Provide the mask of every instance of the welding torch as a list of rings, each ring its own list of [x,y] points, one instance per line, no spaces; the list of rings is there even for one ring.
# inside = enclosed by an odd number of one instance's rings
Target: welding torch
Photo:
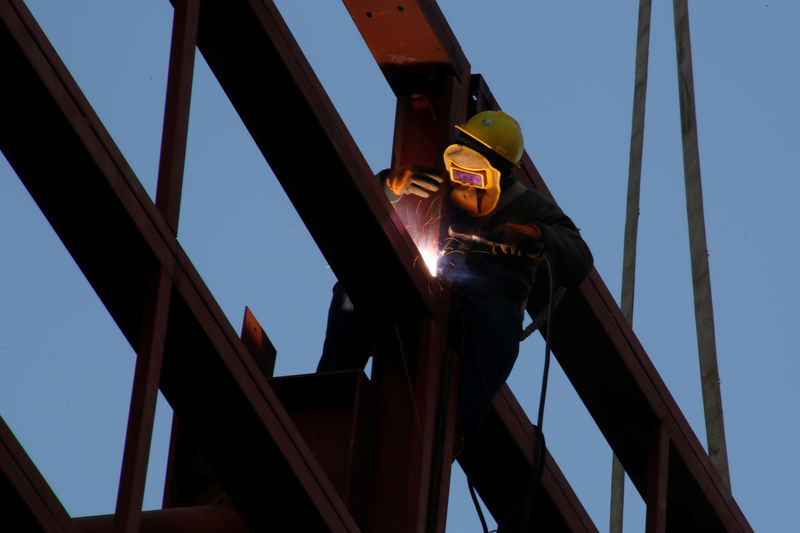
[[[487,238],[481,235],[472,233],[470,234],[460,232],[453,229],[451,225],[448,229],[448,236],[457,239],[468,242],[472,242],[490,247],[493,251],[498,250],[504,254],[508,255],[521,256],[524,254],[528,257],[535,260],[541,260],[543,251],[543,246],[541,242],[536,242],[530,247],[521,247],[516,244],[498,242]]]

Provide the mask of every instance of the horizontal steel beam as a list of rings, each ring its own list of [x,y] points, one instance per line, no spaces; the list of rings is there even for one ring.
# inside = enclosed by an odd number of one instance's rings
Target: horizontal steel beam
[[[344,0],[344,3],[391,87],[398,96],[406,94],[423,79],[437,78],[443,75],[454,75],[459,82],[463,81],[469,76],[470,68],[469,63],[437,4],[432,0],[422,0],[407,2],[398,2],[394,0]]]
[[[134,345],[141,328],[145,274],[159,266],[169,273],[174,287],[169,315],[161,383],[162,391],[183,423],[190,429],[246,521],[254,528],[354,531],[358,528],[258,368],[141,185],[29,12],[19,0],[0,1],[0,46],[5,77],[15,82],[0,84],[0,148],[129,341]]]
[[[160,532],[181,533],[249,533],[254,530],[250,529],[242,518],[234,509],[221,505],[208,505],[148,511],[141,513],[141,522],[138,531],[142,533],[156,533]],[[74,518],[71,523],[82,533],[115,533],[114,523],[115,515],[99,515]]]

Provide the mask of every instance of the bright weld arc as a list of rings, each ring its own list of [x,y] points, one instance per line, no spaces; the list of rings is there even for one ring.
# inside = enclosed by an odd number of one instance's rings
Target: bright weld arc
[[[425,246],[419,247],[420,255],[432,276],[436,278],[437,272],[437,265],[439,257],[439,253],[437,247],[433,243]]]

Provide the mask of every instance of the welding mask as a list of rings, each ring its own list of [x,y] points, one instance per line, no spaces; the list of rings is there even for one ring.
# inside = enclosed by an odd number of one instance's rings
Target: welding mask
[[[489,160],[479,152],[461,144],[452,144],[445,149],[443,156],[445,167],[451,182],[450,199],[454,205],[474,217],[484,216],[492,212],[497,205],[500,195],[500,171],[490,164]]]

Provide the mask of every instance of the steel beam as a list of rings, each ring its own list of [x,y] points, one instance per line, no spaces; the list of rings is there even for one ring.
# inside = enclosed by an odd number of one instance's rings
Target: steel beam
[[[118,533],[138,531],[139,526],[157,399],[161,371],[164,353],[164,347],[172,286],[167,273],[163,268],[159,267],[152,272],[143,273],[149,277],[147,295],[143,312],[143,326],[136,348],[137,355],[134,378],[116,507],[117,520],[115,529]]]
[[[374,384],[368,380],[363,370],[352,370],[272,378],[270,383],[355,519],[362,526],[369,507],[374,506],[374,492],[368,489],[368,482],[374,463],[372,452],[374,429],[380,422],[376,417],[372,400]]]
[[[421,80],[451,75],[459,82],[466,80],[470,71],[469,63],[437,4],[432,0],[420,0],[401,3],[389,0],[344,0],[344,3],[390,85],[398,96],[409,94],[411,87],[418,86]]]
[[[512,526],[521,523],[520,511],[526,508],[525,497],[530,496],[529,488],[531,480],[536,433],[534,427],[508,387],[504,386],[492,404],[492,408],[475,442],[459,458],[459,462],[501,528],[512,528],[505,531],[517,531]],[[538,489],[533,492],[533,499],[530,503],[529,531],[568,532],[598,532],[596,528],[549,452],[545,451],[544,469]]]
[[[666,527],[668,480],[669,451],[670,447],[669,437],[663,424],[659,424],[652,432],[649,454],[647,493],[646,500],[647,504],[646,533],[665,533]]]
[[[357,307],[371,311],[367,315],[393,318],[441,313],[438,291],[431,290],[431,280],[415,246],[384,194],[331,102],[274,5],[270,2],[237,0],[232,2],[208,1],[201,6],[198,47],[336,275]],[[285,128],[276,128],[275,124],[292,124],[304,142],[289,142]],[[372,253],[363,253],[367,242]],[[316,179],[324,171],[325,179]]]
[[[229,500],[205,457],[201,453],[188,428],[182,426],[177,416],[173,416],[162,507],[182,507],[207,504]],[[245,307],[241,332],[241,339],[264,376],[270,378],[273,374],[276,357],[276,350],[250,309]]]
[[[229,507],[221,505],[207,505],[148,511],[141,513],[140,527],[137,531],[144,533],[249,533],[253,531],[235,510]],[[114,526],[115,515],[100,515],[73,518],[72,523],[76,531],[83,533],[112,533]]]
[[[170,274],[173,285],[161,378],[161,389],[179,417],[192,431],[247,522],[255,528],[284,528],[357,530],[353,520],[245,348],[174,237],[172,231],[145,192],[25,6],[17,0],[0,1],[0,43],[6,72],[16,83],[0,85],[0,146],[7,158],[129,341],[134,345],[141,330],[146,278],[143,273],[162,267]]]
[[[447,302],[438,283],[430,277],[416,247],[367,166],[275,7],[268,2],[205,3],[202,8],[198,44],[202,53],[357,308],[375,319],[374,329],[381,332],[373,370],[379,419],[393,421],[378,428],[371,492],[372,501],[364,519],[366,529],[376,531],[422,531],[427,525],[428,511],[438,513],[446,493],[450,462],[437,459],[433,446],[438,420],[442,370],[441,361],[446,335]],[[440,141],[426,148],[433,153],[440,151],[467,93],[449,75],[442,80],[426,80],[425,95],[436,89],[436,124],[416,122],[397,136],[410,139],[415,133],[435,131]],[[293,123],[303,122],[303,145],[288,143],[282,130],[272,127],[276,122]],[[398,123],[410,125],[412,116],[430,117],[425,112],[413,113],[398,112]],[[313,188],[306,187],[304,180],[325,168],[326,180],[316,180]],[[247,57],[257,68],[242,68],[241,57]],[[369,241],[372,253],[364,255],[362,245]],[[386,484],[396,487],[393,492],[380,489]],[[309,148],[314,150],[316,157],[308,158]]]
[[[599,274],[594,270],[578,288],[568,291],[554,313],[551,330],[553,353],[643,498],[647,495],[647,477],[651,429],[663,422],[675,452],[669,462],[669,484],[667,531],[684,531],[687,527],[696,526],[729,531],[752,531],[749,524],[656,370]],[[553,198],[543,179],[526,152],[516,175],[524,183]],[[488,87],[479,77],[473,81],[473,95],[479,108],[500,108]],[[532,307],[537,300],[535,296],[530,299],[529,312],[534,317],[540,309]]]
[[[13,524],[17,531],[51,533],[62,532],[77,533],[78,529],[72,523],[68,514],[2,418],[0,416],[0,515],[4,524]]]
[[[180,0],[175,3],[169,70],[156,199],[156,205],[164,215],[173,232],[177,234],[187,138],[197,33],[199,17],[200,0]]]

